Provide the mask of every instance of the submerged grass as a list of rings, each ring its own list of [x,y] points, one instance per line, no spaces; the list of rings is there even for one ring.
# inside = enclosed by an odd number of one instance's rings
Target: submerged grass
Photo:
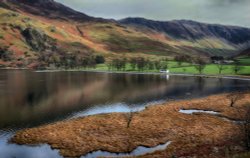
[[[126,113],[116,113],[95,115],[56,123],[35,128],[18,131],[11,141],[15,143],[33,145],[33,144],[48,143],[53,148],[59,149],[61,154],[66,157],[79,157],[98,150],[106,151],[114,153],[128,153],[141,146],[151,147],[171,141],[171,145],[164,151],[158,151],[138,157],[144,158],[161,157],[165,158],[172,157],[204,157],[208,158],[221,157],[225,157],[227,149],[230,149],[230,154],[237,154],[245,151],[244,144],[244,133],[241,125],[235,123],[221,118],[214,115],[200,113],[191,115],[183,114],[178,111],[181,109],[194,109],[216,111],[220,112],[220,115],[235,120],[243,120],[246,112],[246,103],[249,102],[250,95],[246,94],[245,98],[237,102],[236,107],[230,107],[230,102],[224,94],[222,95],[216,95],[199,99],[171,102],[160,105],[148,107],[144,111],[134,113],[133,118],[128,129],[127,124]]]

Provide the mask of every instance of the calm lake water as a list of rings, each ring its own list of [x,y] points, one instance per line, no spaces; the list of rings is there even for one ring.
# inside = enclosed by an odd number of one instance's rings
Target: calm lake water
[[[126,74],[117,74],[86,72],[34,72],[26,70],[0,70],[0,157],[3,156],[4,158],[13,157],[20,158],[22,157],[31,158],[33,154],[41,153],[42,157],[59,157],[56,151],[50,150],[49,146],[33,147],[29,147],[7,144],[7,140],[16,130],[50,123],[58,120],[62,120],[87,115],[109,112],[127,112],[133,110],[140,110],[149,105],[171,100],[200,97],[214,94],[239,90],[246,90],[250,85],[250,81],[227,79],[206,78],[174,76],[158,75]]]

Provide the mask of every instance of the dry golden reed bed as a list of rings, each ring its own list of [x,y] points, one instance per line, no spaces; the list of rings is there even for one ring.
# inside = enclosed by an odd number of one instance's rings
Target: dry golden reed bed
[[[211,158],[218,157],[220,158],[235,154],[240,153],[245,151],[244,144],[244,133],[243,126],[223,119],[225,117],[235,120],[244,120],[246,112],[246,106],[250,101],[250,94],[246,94],[244,99],[238,101],[234,107],[230,107],[230,103],[225,94],[221,94],[199,99],[188,100],[171,102],[146,108],[145,110],[134,114],[129,128],[127,128],[127,123],[126,114],[120,113],[103,114],[79,118],[72,120],[59,122],[49,125],[18,131],[11,141],[15,143],[32,145],[36,144],[47,143],[53,148],[60,150],[60,154],[66,157],[79,157],[93,151],[101,150],[118,153],[125,152],[130,152],[138,146],[143,146],[152,147],[168,141],[172,141],[171,145],[164,151],[157,151],[153,153],[141,156],[145,158],[192,157],[207,157]],[[220,112],[222,117],[206,114],[198,114],[190,115],[179,113],[179,109],[194,109],[211,110]]]

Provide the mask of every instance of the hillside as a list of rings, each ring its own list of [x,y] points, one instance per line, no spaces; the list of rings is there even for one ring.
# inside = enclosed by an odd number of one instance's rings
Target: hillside
[[[238,27],[215,25],[211,25],[188,21],[180,21],[160,22],[135,18],[125,19],[120,21],[108,20],[100,18],[95,18],[80,12],[74,10],[52,0],[1,0],[0,5],[0,65],[10,67],[23,67],[36,68],[40,65],[46,66],[53,65],[59,66],[63,63],[66,63],[73,59],[77,61],[85,57],[100,54],[108,59],[123,56],[127,57],[136,56],[143,56],[154,59],[156,58],[167,57],[171,58],[176,56],[185,54],[194,57],[200,56],[207,57],[214,55],[233,56],[248,46],[248,42],[250,39],[250,29]]]
[[[184,45],[188,44],[194,47],[204,48],[204,50],[209,49],[211,50],[206,50],[211,54],[213,54],[212,48],[216,52],[221,50],[222,55],[229,55],[229,57],[234,50],[240,50],[245,48],[249,45],[250,37],[250,29],[248,28],[233,26],[229,26],[214,24],[209,24],[197,22],[189,20],[176,20],[163,22],[161,21],[155,21],[142,18],[127,18],[119,21],[122,25],[131,26],[137,28],[141,28],[143,27],[150,30],[163,33],[171,38],[176,40]]]

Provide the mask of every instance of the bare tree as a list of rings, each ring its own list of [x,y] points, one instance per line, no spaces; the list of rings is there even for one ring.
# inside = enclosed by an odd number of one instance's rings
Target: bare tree
[[[219,72],[219,74],[221,74],[223,70],[228,69],[224,66],[226,65],[220,64],[217,65]]]
[[[131,110],[129,113],[125,113],[125,117],[127,124],[127,128],[129,128],[133,118],[134,114],[135,113]]]
[[[201,75],[206,66],[206,62],[201,58],[199,57],[196,62],[195,68],[199,71],[199,72]]]
[[[234,93],[228,94],[227,97],[230,101],[230,107],[233,107],[237,101],[238,101],[244,98],[244,96],[245,98],[244,93],[240,92],[236,92]]]
[[[239,70],[240,72],[242,68],[239,62],[237,60],[234,64],[233,69],[234,73],[237,74],[239,73]]]

